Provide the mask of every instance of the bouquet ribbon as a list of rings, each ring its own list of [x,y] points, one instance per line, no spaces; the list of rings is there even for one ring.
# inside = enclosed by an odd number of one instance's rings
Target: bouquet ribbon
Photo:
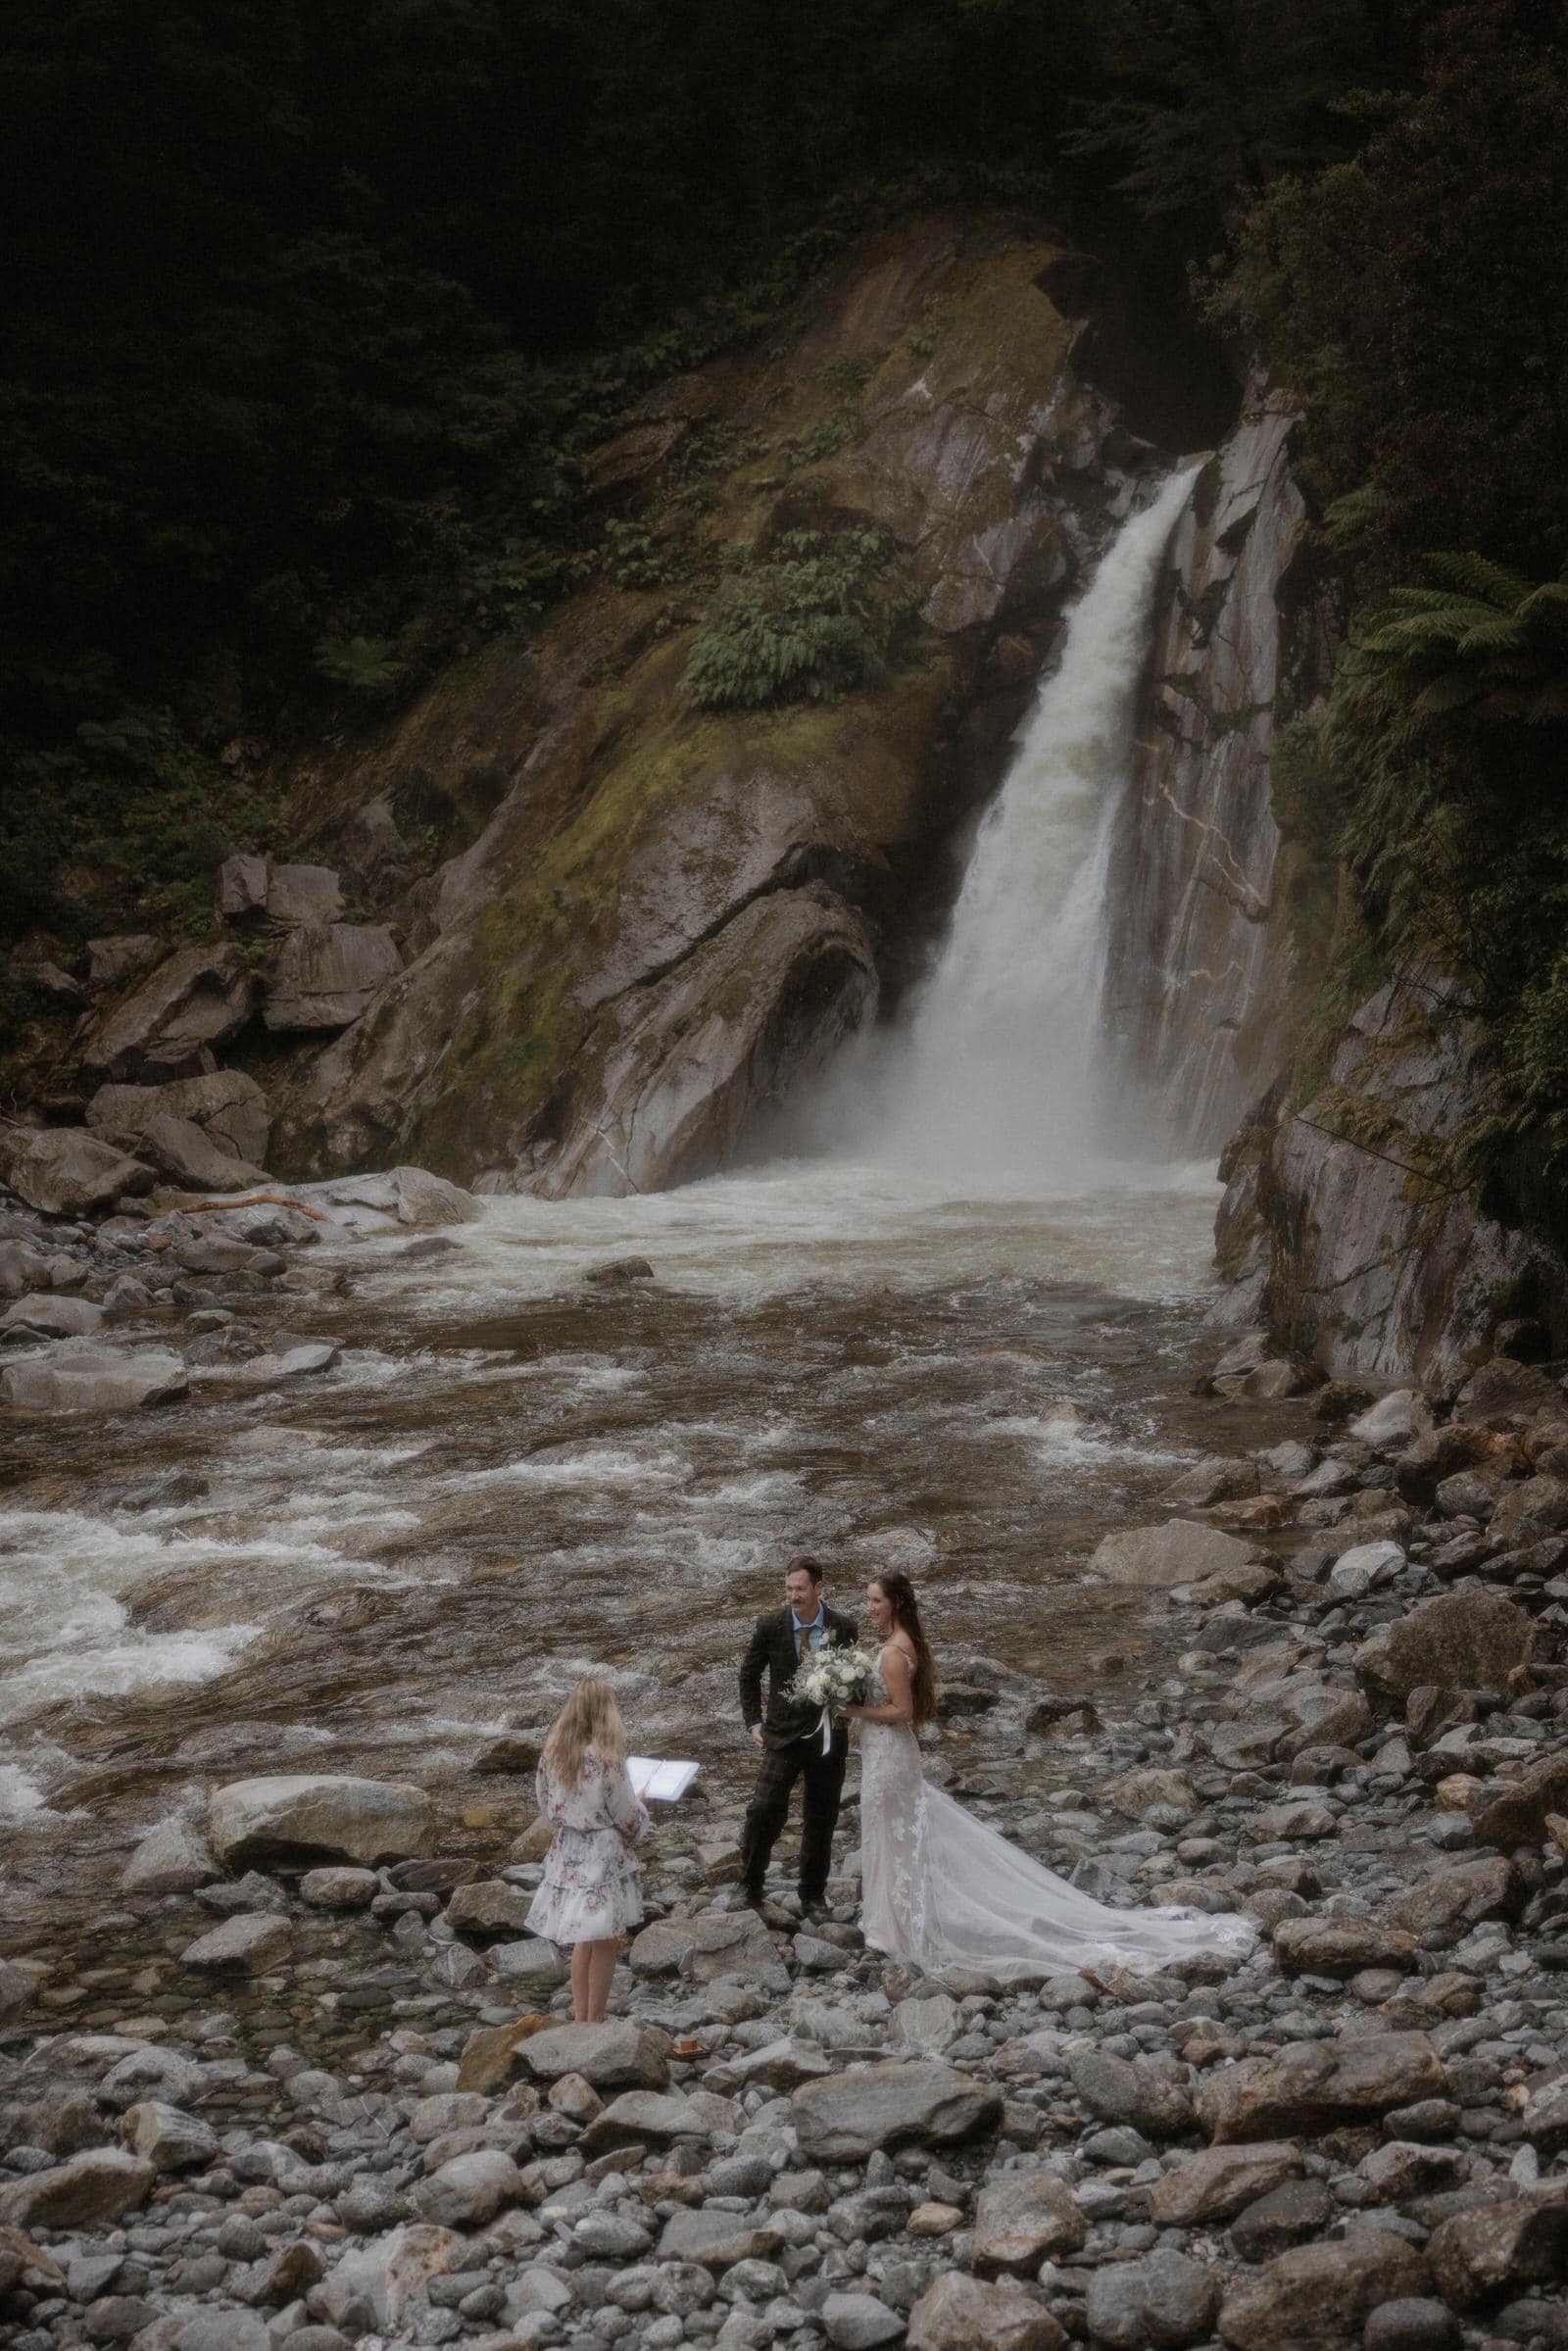
[[[814,1737],[819,1730],[821,1738],[821,1754],[825,1757],[830,1754],[833,1726],[830,1706],[824,1705],[821,1711],[819,1722],[808,1736]]]

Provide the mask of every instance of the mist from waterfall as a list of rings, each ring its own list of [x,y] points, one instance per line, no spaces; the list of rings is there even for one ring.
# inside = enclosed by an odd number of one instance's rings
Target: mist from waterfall
[[[982,1191],[1032,1197],[1092,1184],[1109,1156],[1124,1157],[1129,1119],[1108,1075],[1102,1015],[1109,932],[1106,886],[1115,817],[1130,777],[1134,731],[1162,555],[1191,488],[1191,472],[1171,476],[1152,503],[1125,522],[1070,615],[1060,661],[1019,732],[1013,764],[979,829],[944,945],[902,1025],[854,1040],[794,1125],[797,1148],[836,1158],[865,1159]]]

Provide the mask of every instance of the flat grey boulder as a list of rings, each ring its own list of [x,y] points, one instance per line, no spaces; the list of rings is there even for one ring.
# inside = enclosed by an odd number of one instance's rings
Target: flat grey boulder
[[[554,2082],[568,2074],[579,2074],[596,2089],[637,2088],[662,2090],[668,2082],[670,2037],[661,2030],[629,2020],[613,2019],[601,2024],[564,2025],[537,2033],[523,2045],[522,2060],[534,2078]]]
[[[257,1001],[258,984],[232,944],[184,948],[161,964],[108,1014],[86,1046],[83,1062],[90,1072],[114,1079],[186,1076],[201,1054],[234,1033],[249,1018]]]
[[[100,1329],[105,1319],[104,1309],[88,1300],[57,1293],[46,1294],[30,1293],[15,1300],[0,1317],[0,1328],[24,1329],[46,1336],[63,1337],[82,1337],[92,1335]]]
[[[302,1342],[293,1346],[255,1356],[236,1368],[237,1376],[249,1383],[261,1386],[325,1371],[337,1363],[340,1351],[335,1345],[325,1342]]]
[[[486,1935],[523,1935],[533,1895],[501,1880],[488,1880],[458,1886],[449,1899],[446,1915],[450,1925],[460,1932]]]
[[[114,2219],[142,2205],[158,2178],[153,2164],[127,2151],[96,2147],[0,2188],[0,2224],[24,2229],[39,2227],[64,2229]]]
[[[121,1412],[174,1400],[189,1390],[189,1374],[181,1358],[165,1348],[149,1347],[120,1351],[83,1340],[66,1340],[6,1365],[0,1372],[0,1400],[18,1410],[45,1413]]]
[[[192,1890],[217,1879],[220,1874],[206,1841],[191,1824],[173,1817],[159,1824],[138,1842],[121,1878],[121,1891],[156,1895]]]
[[[375,1233],[398,1229],[427,1232],[483,1219],[484,1205],[475,1196],[444,1178],[416,1166],[400,1165],[388,1171],[290,1187],[291,1198],[323,1211],[330,1221],[360,1232]]]
[[[828,2294],[821,2307],[821,2323],[834,2351],[878,2351],[878,2347],[903,2340],[906,2326],[902,2314],[869,2292],[837,2290]]]
[[[617,2096],[589,2122],[579,2144],[589,2157],[643,2142],[660,2145],[685,2138],[705,2141],[712,2137],[712,2126],[691,2100],[680,2094],[632,2089]]]
[[[226,1867],[272,1857],[307,1856],[372,1866],[384,1860],[434,1854],[438,1837],[436,1814],[425,1791],[410,1785],[324,1774],[294,1774],[260,1777],[231,1784],[213,1794],[207,1827],[214,1851]]]
[[[99,1088],[86,1106],[87,1127],[132,1136],[145,1132],[151,1121],[164,1115],[197,1125],[211,1143],[236,1159],[258,1164],[265,1159],[271,1123],[265,1093],[255,1079],[238,1070],[223,1069],[159,1085],[107,1084]]]
[[[144,1194],[155,1183],[155,1170],[122,1151],[79,1129],[33,1129],[6,1122],[0,1124],[0,1178],[31,1207],[46,1214],[84,1215],[112,1205],[122,1195]]]
[[[543,1997],[567,1979],[567,1964],[554,1944],[540,1936],[529,1935],[490,1945],[487,1955],[489,1967],[494,1975],[531,1994]]]
[[[1169,1589],[1200,1582],[1227,1571],[1266,1564],[1268,1555],[1264,1546],[1187,1520],[1171,1519],[1162,1526],[1131,1530],[1103,1538],[1088,1563],[1090,1573],[1114,1584],[1147,1589]]]
[[[1003,2101],[999,2092],[938,2061],[922,2060],[853,2068],[797,2088],[791,2102],[802,2155],[814,2162],[861,2162],[876,2150],[913,2143],[937,2147],[960,2144],[995,2130],[1001,2120]]]
[[[1152,2138],[1164,2139],[1183,2134],[1192,2128],[1192,2103],[1185,2080],[1170,2064],[1160,2065],[1152,2058],[1126,2059],[1107,2051],[1092,2048],[1074,2052],[1066,2061],[1074,2091],[1092,2114],[1109,2125],[1128,2124]]]
[[[324,1865],[305,1873],[299,1882],[300,1897],[311,1906],[327,1910],[356,1911],[368,1908],[380,1890],[380,1883],[375,1871],[349,1865]]]
[[[635,1975],[652,1978],[677,1975],[697,1984],[709,1983],[733,1974],[746,1978],[754,1967],[775,1969],[778,1959],[770,1936],[756,1914],[749,1911],[732,1914],[663,1919],[645,1926],[633,1940],[628,1961]]]
[[[1201,2077],[1194,2096],[1197,2114],[1216,2144],[1318,2132],[1343,2125],[1374,2120],[1393,2109],[1444,2095],[1446,2080],[1443,2064],[1424,2033],[1381,2032],[1341,2036],[1333,2041],[1289,2043],[1275,2055],[1247,2058]]]
[[[216,895],[217,911],[226,919],[244,922],[249,917],[265,917],[269,922],[284,926],[334,924],[344,911],[340,880],[335,870],[318,865],[273,863],[268,857],[240,853],[226,859],[220,869]]]
[[[743,2261],[770,2261],[784,2242],[782,2230],[767,2222],[759,2221],[746,2214],[702,2209],[674,2213],[666,2223],[658,2248],[661,2262],[693,2261],[719,2273]]]
[[[337,1030],[349,1026],[363,1014],[378,990],[402,969],[402,957],[389,928],[366,925],[306,923],[290,931],[282,947],[263,1009],[265,1025],[273,1032]]]
[[[937,2279],[910,2311],[906,2336],[907,2351],[1062,2351],[1070,2338],[1049,2310],[1014,2284],[984,2282],[951,2270]]]
[[[454,2156],[414,2187],[411,2198],[419,2217],[428,2223],[457,2228],[483,2227],[503,2206],[523,2200],[524,2183],[514,2158],[497,2148],[479,2148]]]
[[[287,1917],[262,1911],[230,1916],[187,1947],[180,1955],[183,1966],[200,1970],[264,1973],[287,1955],[291,1941],[291,1927]]]

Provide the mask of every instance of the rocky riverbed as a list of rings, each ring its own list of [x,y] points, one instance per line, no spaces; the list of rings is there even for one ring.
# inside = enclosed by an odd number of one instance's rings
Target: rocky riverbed
[[[739,1767],[710,1771],[705,1798],[661,1814],[647,1860],[647,1911],[605,2028],[568,2027],[560,1955],[521,1931],[541,1846],[526,1818],[531,1723],[498,1727],[480,1786],[405,1768],[356,1778],[344,1753],[246,1746],[148,1772],[145,1721],[101,1711],[143,1774],[117,1806],[108,1755],[92,1802],[120,1834],[43,1937],[35,1863],[0,1961],[0,2339],[20,2351],[124,2341],[155,2351],[409,2345],[838,2346],[1098,2345],[1386,2351],[1568,2344],[1568,1893],[1567,1404],[1561,1367],[1494,1357],[1444,1397],[1325,1388],[1246,1338],[1222,1355],[1209,1339],[1199,1385],[1165,1426],[1175,1459],[1125,1472],[1117,1505],[1076,1503],[1088,1577],[1062,1602],[1116,1628],[1132,1658],[1057,1675],[1021,1641],[951,1640],[932,1773],[1029,1849],[1109,1900],[1244,1908],[1261,1931],[1249,1963],[1137,1980],[1112,1971],[1004,1987],[981,1977],[923,1982],[859,1945],[854,1800],[846,1810],[830,1923],[804,1932],[782,1890],[764,1918],[725,1911],[745,1787]],[[300,1343],[330,1346],[329,1283]],[[1004,1487],[999,1588],[1016,1591]],[[1119,1345],[1107,1299],[1074,1323]],[[127,1271],[158,1259],[155,1208]]]

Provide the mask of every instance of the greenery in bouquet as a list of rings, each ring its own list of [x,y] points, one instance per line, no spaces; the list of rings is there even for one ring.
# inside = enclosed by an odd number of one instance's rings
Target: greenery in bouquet
[[[874,1661],[869,1652],[858,1645],[824,1643],[803,1660],[786,1693],[794,1702],[818,1708],[835,1718],[849,1705],[863,1702],[869,1690]]]

